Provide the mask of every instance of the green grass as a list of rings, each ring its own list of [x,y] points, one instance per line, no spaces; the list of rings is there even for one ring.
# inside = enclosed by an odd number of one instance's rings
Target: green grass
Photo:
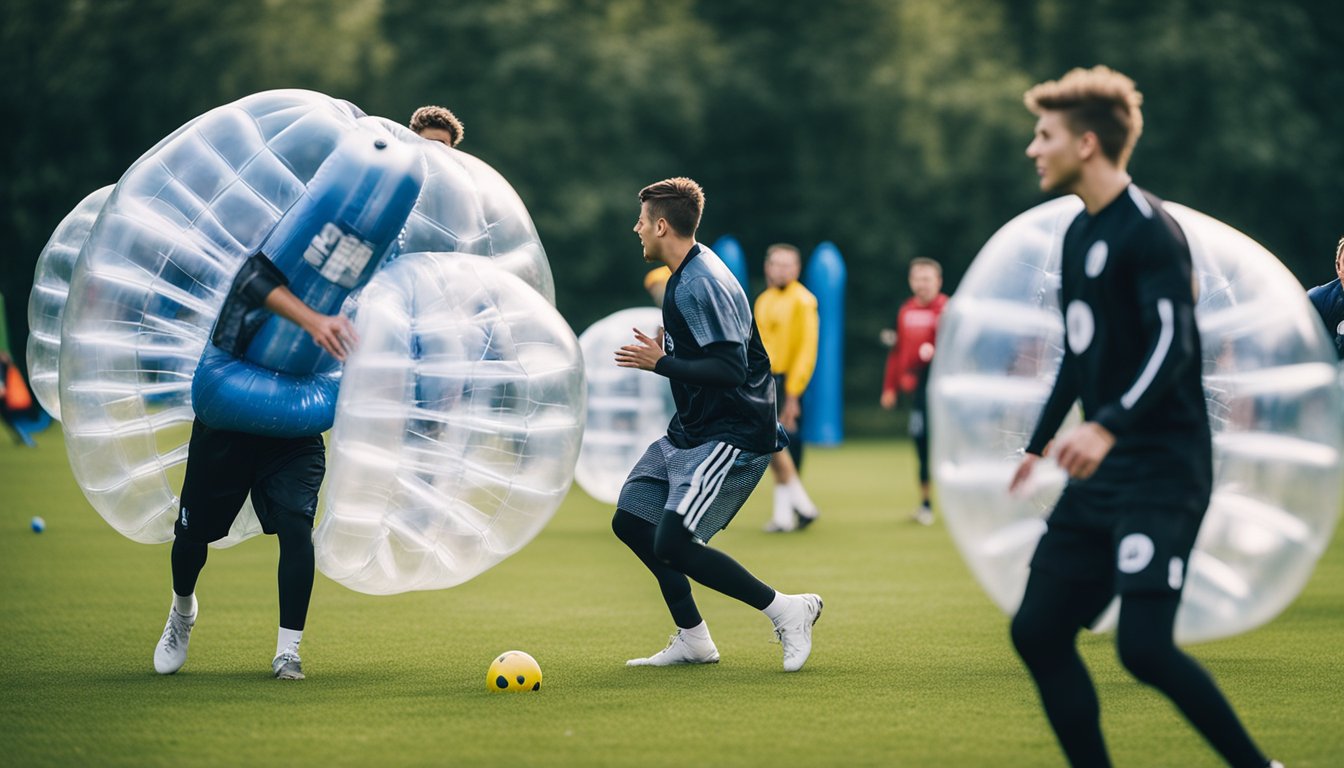
[[[212,554],[199,588],[201,611],[186,668],[170,678],[153,674],[151,658],[169,598],[168,547],[139,545],[119,536],[91,510],[73,483],[57,432],[47,432],[38,451],[0,446],[0,761],[5,765],[500,765],[1043,766],[1064,764],[1029,679],[1007,641],[1006,619],[974,583],[941,524],[928,529],[906,522],[914,501],[911,448],[906,442],[861,443],[810,452],[806,480],[825,517],[803,535],[775,537],[759,531],[768,516],[768,487],[757,493],[716,543],[780,590],[819,592],[827,600],[812,658],[802,673],[784,674],[767,620],[755,611],[705,590],[696,591],[724,662],[703,668],[626,669],[622,661],[660,649],[672,627],[651,577],[609,532],[609,510],[575,489],[548,528],[523,551],[465,586],[382,598],[357,594],[319,576],[303,646],[306,682],[284,683],[268,678],[276,622],[275,541],[265,536]],[[1270,625],[1240,637],[1194,647],[1265,749],[1294,768],[1344,765],[1344,546],[1336,540],[1298,601]],[[1081,643],[1101,696],[1104,727],[1118,766],[1216,766],[1219,760],[1162,697],[1134,682],[1115,661],[1110,636],[1085,636]],[[488,694],[484,674],[495,653],[516,648],[533,653],[544,670],[543,690],[536,694]],[[29,519],[40,513],[49,525],[45,534],[29,532]]]

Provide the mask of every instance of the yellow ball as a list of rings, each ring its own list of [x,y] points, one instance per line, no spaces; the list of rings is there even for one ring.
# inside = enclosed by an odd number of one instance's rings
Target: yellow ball
[[[486,689],[492,692],[509,692],[537,691],[541,688],[542,675],[539,665],[531,655],[523,651],[511,650],[501,654],[492,661],[486,676]]]

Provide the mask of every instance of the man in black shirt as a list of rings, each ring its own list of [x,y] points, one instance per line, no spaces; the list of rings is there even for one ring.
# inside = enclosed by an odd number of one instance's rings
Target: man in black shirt
[[[668,378],[677,407],[666,436],[653,443],[631,472],[620,495],[612,529],[656,577],[677,629],[668,646],[651,657],[628,660],[629,667],[719,662],[719,655],[692,596],[689,578],[763,611],[772,621],[783,648],[785,671],[798,671],[810,655],[812,627],[822,611],[822,599],[814,594],[786,595],[764,584],[729,556],[706,545],[710,538],[730,522],[765,472],[771,454],[783,447],[776,411],[771,367],[744,291],[718,256],[695,240],[704,200],[700,186],[688,178],[673,178],[650,185],[640,192],[641,212],[634,229],[643,244],[645,261],[665,264],[671,271],[663,299],[663,327],[649,335],[635,328],[635,342],[615,352],[618,366],[652,371]]]
[[[314,577],[314,552],[311,534],[319,491],[325,471],[325,450],[321,434],[292,437],[274,437],[217,429],[197,418],[193,424],[171,558],[173,601],[161,639],[155,648],[154,665],[159,674],[173,674],[185,664],[190,636],[197,616],[196,583],[208,557],[208,544],[226,536],[249,493],[264,531],[279,538],[278,592],[280,613],[276,652],[271,670],[278,679],[304,679],[298,650],[306,620]],[[357,339],[352,324],[345,316],[319,314],[289,290],[285,276],[263,253],[252,256],[237,273],[212,333],[211,343],[227,352],[240,356],[266,319],[274,313],[299,326],[323,349],[341,361]]]
[[[1202,387],[1200,339],[1195,322],[1191,256],[1185,238],[1158,198],[1136,187],[1124,169],[1142,128],[1141,97],[1129,78],[1102,66],[1035,86],[1025,94],[1026,105],[1039,118],[1027,153],[1035,162],[1042,190],[1077,194],[1086,206],[1065,233],[1062,253],[1060,303],[1064,315],[1066,346],[1058,376],[1009,490],[1020,490],[1040,456],[1051,455],[1071,477],[1034,555],[1025,596],[1011,626],[1014,644],[1036,681],[1046,713],[1069,761],[1076,766],[1110,765],[1099,723],[1099,703],[1075,645],[1077,631],[1093,623],[1117,593],[1122,598],[1117,643],[1120,660],[1135,677],[1165,693],[1231,766],[1270,766],[1206,671],[1174,645],[1173,628],[1193,544],[1212,491],[1212,444]],[[1085,422],[1062,435],[1054,436],[1075,401],[1081,401]]]

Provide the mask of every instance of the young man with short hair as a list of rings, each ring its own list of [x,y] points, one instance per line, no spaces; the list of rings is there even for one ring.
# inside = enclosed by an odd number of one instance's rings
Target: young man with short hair
[[[782,448],[771,369],[744,291],[719,257],[694,239],[705,201],[699,184],[680,176],[649,185],[640,192],[641,211],[634,229],[642,244],[645,262],[665,264],[671,271],[663,300],[663,327],[651,335],[634,328],[635,342],[620,348],[614,355],[618,366],[653,371],[668,378],[677,408],[666,435],[652,444],[625,481],[612,522],[613,530],[655,576],[677,629],[666,649],[646,658],[630,659],[628,666],[718,663],[720,657],[691,593],[690,579],[761,610],[772,622],[783,649],[784,671],[799,671],[811,653],[812,627],[822,611],[822,599],[814,594],[789,595],[775,591],[726,554],[708,546],[709,539],[731,521],[762,476],[772,453]]]
[[[1344,237],[1338,241],[1335,258],[1336,279],[1325,284],[1312,288],[1308,293],[1308,297],[1324,322],[1328,333],[1334,341],[1339,359],[1344,361],[1344,285]]]
[[[1269,765],[1208,673],[1174,644],[1173,629],[1191,551],[1213,487],[1211,432],[1202,388],[1200,338],[1195,322],[1192,260],[1185,236],[1156,197],[1133,184],[1125,168],[1142,128],[1141,97],[1128,77],[1104,67],[1071,70],[1061,80],[1041,83],[1025,93],[1026,106],[1038,119],[1026,154],[1035,161],[1042,191],[1077,194],[1086,206],[1065,232],[1061,260],[1060,306],[1065,318],[1065,349],[1056,381],[1009,489],[1020,490],[1040,457],[1051,455],[1070,478],[1034,554],[1024,599],[1012,623],[1012,641],[1036,682],[1046,714],[1069,761],[1076,766],[1110,765],[1100,726],[1097,695],[1076,648],[1076,633],[1093,623],[1118,592],[1122,603],[1116,640],[1120,660],[1137,679],[1163,692],[1230,765],[1260,768]],[[1081,400],[1085,422],[1067,432],[1054,436],[1075,400]]]

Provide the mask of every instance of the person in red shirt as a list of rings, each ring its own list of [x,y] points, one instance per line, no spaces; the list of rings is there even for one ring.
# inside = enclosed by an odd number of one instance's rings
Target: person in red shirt
[[[932,259],[920,257],[912,260],[909,271],[909,283],[913,296],[902,304],[896,320],[896,341],[888,355],[880,401],[882,408],[890,410],[897,405],[898,393],[909,398],[911,405],[909,432],[915,443],[918,457],[921,504],[913,518],[923,525],[931,525],[933,521],[930,499],[926,410],[926,394],[927,376],[934,352],[938,319],[948,299],[942,292],[942,272],[940,264]]]

